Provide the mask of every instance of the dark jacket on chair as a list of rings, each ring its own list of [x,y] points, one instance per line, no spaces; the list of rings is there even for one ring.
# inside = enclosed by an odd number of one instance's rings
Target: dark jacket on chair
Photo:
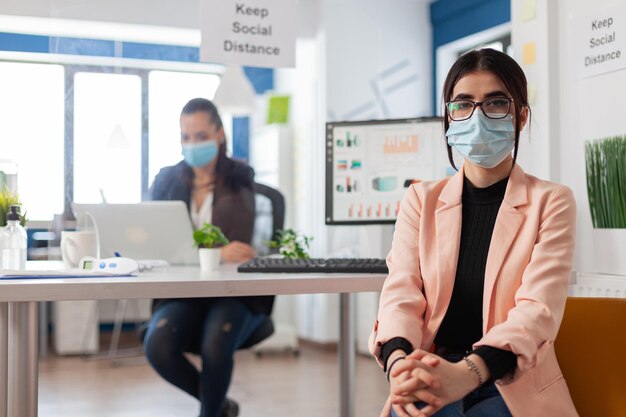
[[[254,171],[251,167],[228,158],[223,158],[219,162],[225,164],[220,171],[224,173],[220,180],[215,185],[213,192],[212,224],[218,226],[230,241],[238,241],[251,244],[255,218],[255,198],[253,188]],[[185,202],[191,211],[191,196],[193,177],[193,170],[182,160],[176,165],[161,169],[157,175],[150,189],[150,200],[177,200]],[[255,297],[238,297],[253,313],[271,314],[274,296],[257,296]],[[153,300],[153,311],[160,303],[166,300]]]

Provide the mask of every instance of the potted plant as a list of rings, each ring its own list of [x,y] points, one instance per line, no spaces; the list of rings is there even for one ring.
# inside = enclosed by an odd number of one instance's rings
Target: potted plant
[[[224,235],[219,227],[208,223],[206,223],[199,229],[194,231],[193,236],[195,244],[199,249],[199,253],[200,267],[202,271],[214,271],[218,269],[220,260],[220,248],[228,244],[229,240]]]
[[[623,255],[626,244],[626,135],[586,141],[585,146],[586,179],[588,203],[593,229],[588,230],[586,225],[581,227],[585,242],[581,245],[585,254],[580,265],[583,270],[592,271],[598,273],[624,275],[626,268],[626,259]]]
[[[313,238],[303,235],[301,235],[292,229],[287,229],[283,230],[278,230],[276,239],[268,243],[271,248],[278,248],[279,254],[286,258],[303,259],[308,259],[310,255],[306,252],[309,249],[310,243]]]
[[[599,229],[626,229],[626,136],[617,136],[599,140],[587,141],[585,145],[587,188],[591,215],[594,228]]]
[[[6,226],[6,222],[7,214],[9,213],[11,206],[16,205],[20,206],[19,198],[17,194],[12,192],[5,186],[0,191],[0,226]],[[24,228],[27,221],[26,212],[20,214],[20,223]]]

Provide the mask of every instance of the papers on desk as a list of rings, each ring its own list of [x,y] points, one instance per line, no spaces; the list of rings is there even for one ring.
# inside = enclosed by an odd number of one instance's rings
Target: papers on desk
[[[0,270],[0,279],[37,279],[60,278],[84,278],[107,277],[129,277],[135,275],[129,274],[121,274],[98,271],[93,271],[77,269],[69,269],[65,270]]]

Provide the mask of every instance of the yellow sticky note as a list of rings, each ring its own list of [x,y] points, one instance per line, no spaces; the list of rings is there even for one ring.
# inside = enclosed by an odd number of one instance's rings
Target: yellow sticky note
[[[522,21],[527,22],[535,19],[536,18],[536,14],[537,4],[536,0],[524,0],[522,6],[522,11],[521,15]]]
[[[536,101],[537,89],[536,84],[532,83],[529,83],[527,87],[528,93],[528,102],[530,105],[534,105]]]
[[[522,56],[522,63],[525,65],[530,65],[535,64],[536,60],[536,44],[535,42],[531,42],[523,45]]]

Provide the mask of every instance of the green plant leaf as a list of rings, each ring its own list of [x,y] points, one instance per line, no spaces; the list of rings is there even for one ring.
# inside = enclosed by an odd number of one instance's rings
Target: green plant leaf
[[[595,228],[626,228],[626,136],[617,136],[611,138],[589,141],[585,142],[585,155],[588,197],[592,221]]]
[[[309,259],[309,255],[306,249],[309,249],[310,242],[312,238],[300,234],[292,229],[286,229],[282,230],[278,230],[276,234],[276,239],[268,243],[271,248],[278,248],[280,254],[287,258]]]
[[[0,191],[0,226],[6,226],[6,217],[9,212],[12,205],[17,205],[21,206],[19,199],[18,193],[12,193],[5,185]],[[25,226],[28,219],[27,218],[26,211],[22,210],[20,217],[20,225]]]
[[[195,246],[202,248],[216,248],[221,247],[226,245],[230,242],[223,233],[220,228],[214,225],[205,222],[201,228],[194,231],[193,236]]]

